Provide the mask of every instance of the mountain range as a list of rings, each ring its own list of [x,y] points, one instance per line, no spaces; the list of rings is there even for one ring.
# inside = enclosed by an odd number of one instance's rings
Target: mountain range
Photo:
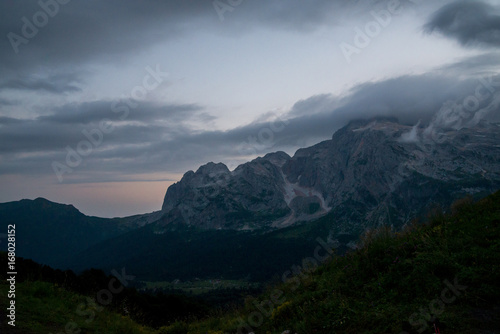
[[[357,238],[368,229],[388,225],[397,230],[417,218],[422,217],[437,205],[448,207],[455,199],[470,195],[479,198],[500,189],[500,125],[484,122],[462,129],[436,129],[431,126],[411,126],[400,124],[393,119],[356,120],[334,133],[332,138],[307,148],[299,149],[292,157],[284,152],[271,153],[241,165],[231,172],[224,164],[210,162],[197,170],[185,173],[181,180],[168,188],[161,210],[150,214],[123,218],[107,219],[85,216],[72,206],[58,204],[42,199],[20,201],[0,204],[0,227],[6,231],[6,224],[17,223],[19,236],[19,255],[58,267],[78,269],[97,267],[109,270],[123,265],[150,280],[196,277],[200,276],[270,278],[256,274],[266,270],[272,271],[300,259],[314,246],[318,236],[341,251],[356,247]],[[200,270],[185,269],[188,263],[200,264]]]
[[[207,228],[246,229],[281,228],[303,221],[308,221],[337,210],[336,226],[339,231],[351,232],[354,224],[362,222],[368,226],[374,226],[388,221],[396,227],[402,226],[433,202],[459,197],[465,194],[490,193],[498,188],[500,179],[500,135],[498,125],[484,124],[473,128],[445,131],[440,134],[439,142],[425,132],[426,128],[418,129],[402,125],[390,120],[378,120],[353,122],[335,133],[331,139],[308,148],[299,149],[292,158],[283,152],[271,153],[239,166],[232,172],[223,164],[210,163],[200,167],[196,172],[188,171],[180,181],[168,188],[163,205],[162,224],[181,223]]]

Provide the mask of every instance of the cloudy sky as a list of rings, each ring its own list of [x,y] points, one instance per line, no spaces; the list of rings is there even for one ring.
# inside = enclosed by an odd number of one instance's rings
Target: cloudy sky
[[[0,4],[0,123],[0,202],[42,197],[58,202],[73,204],[85,214],[109,217],[149,212],[160,209],[166,189],[188,170],[194,170],[208,161],[223,162],[233,169],[240,163],[272,151],[282,150],[292,155],[296,149],[330,138],[333,132],[353,119],[379,116],[397,116],[401,122],[412,124],[438,121],[446,125],[461,126],[474,115],[498,121],[500,97],[500,79],[496,74],[500,69],[500,1],[399,0],[162,0],[2,0]]]

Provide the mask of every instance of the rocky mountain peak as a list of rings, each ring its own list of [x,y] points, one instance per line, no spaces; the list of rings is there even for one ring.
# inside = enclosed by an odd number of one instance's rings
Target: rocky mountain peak
[[[218,163],[210,162],[202,166],[197,170],[196,174],[211,175],[226,174],[230,173],[230,172],[226,165],[222,163]]]
[[[437,137],[430,126],[409,126],[400,124],[392,118],[374,118],[376,119],[354,121],[336,132],[330,139],[307,148],[299,149],[292,158],[284,152],[271,153],[239,166],[231,173],[224,164],[207,163],[195,172],[187,172],[182,180],[169,188],[165,197],[163,208],[165,222],[177,221],[209,228],[233,228],[237,229],[270,227],[279,228],[302,221],[314,219],[326,214],[335,214],[334,228],[340,233],[353,233],[389,220],[394,226],[401,226],[426,209],[429,203],[441,203],[446,206],[455,198],[470,194],[483,194],[490,193],[500,188],[500,136],[499,126],[480,124],[474,127],[451,131],[440,131]]]
[[[263,158],[263,159],[267,160],[276,166],[281,167],[288,161],[292,158],[286,153],[282,151],[266,154]]]

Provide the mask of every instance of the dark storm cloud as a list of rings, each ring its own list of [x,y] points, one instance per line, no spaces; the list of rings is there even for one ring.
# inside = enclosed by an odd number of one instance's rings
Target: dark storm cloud
[[[44,77],[37,77],[22,75],[6,81],[0,82],[0,90],[5,89],[27,91],[34,91],[47,92],[57,94],[69,92],[78,92],[82,89],[78,86],[82,81],[78,75],[73,73],[66,73],[62,74],[49,75]]]
[[[119,108],[128,106],[124,102],[118,101],[95,101],[76,104],[65,105],[56,109],[54,113],[50,115],[37,117],[37,120],[45,122],[61,123],[66,124],[87,124],[95,122],[99,122],[104,119],[115,120],[121,120],[123,114]],[[210,120],[210,116],[204,113],[199,113],[201,107],[195,104],[164,105],[160,106],[145,102],[140,102],[140,106],[130,112],[128,112],[123,120],[128,121],[134,121],[152,123],[156,121],[167,120],[170,122],[180,123],[184,120],[191,119],[195,116],[205,121]],[[138,103],[132,101],[128,103]]]
[[[465,97],[473,95],[479,83],[477,79],[459,80],[453,75],[444,75],[439,68],[434,75],[405,76],[356,86],[342,97],[325,94],[298,101],[287,114],[281,116],[268,114],[270,121],[260,120],[247,125],[225,131],[200,131],[193,125],[210,119],[201,106],[195,105],[161,106],[145,103],[132,112],[126,122],[114,122],[115,128],[111,133],[103,136],[102,145],[95,148],[74,173],[67,177],[68,182],[81,182],[81,175],[99,175],[116,171],[122,173],[183,172],[210,161],[222,161],[230,164],[232,168],[250,155],[263,155],[271,151],[285,150],[292,154],[298,148],[330,138],[335,131],[354,119],[387,116],[397,117],[405,124],[413,125],[420,121],[428,123],[447,101],[463,101]],[[109,110],[110,100],[62,107],[51,116],[41,117],[37,120],[18,120],[6,117],[0,118],[0,155],[17,157],[0,168],[1,173],[32,170],[38,174],[41,169],[49,170],[53,161],[64,163],[68,147],[75,149],[82,140],[87,140],[82,131],[96,129],[98,123],[103,117],[111,119]],[[493,84],[500,87],[500,81],[497,77]]]
[[[64,147],[64,143],[79,140],[78,131],[75,127],[65,126],[58,126],[49,124],[45,124],[32,120],[24,120],[8,118],[8,123],[0,128],[0,154],[21,154],[29,152],[44,152]]]
[[[4,125],[17,124],[21,123],[24,121],[17,119],[9,117],[1,116],[0,117],[0,125]]]
[[[245,1],[222,12],[214,7],[213,1],[201,0],[182,1],[176,0],[155,1],[151,0],[138,1],[134,0],[73,0],[66,4],[60,4],[55,0],[5,0],[0,2],[0,57],[0,69],[12,74],[20,70],[27,72],[38,66],[63,66],[93,62],[118,62],[126,58],[129,53],[146,52],[150,47],[192,32],[207,30],[227,34],[237,34],[253,30],[257,27],[265,26],[297,31],[310,31],[326,24],[333,25],[360,15],[368,15],[371,10],[386,6],[387,0],[359,0],[353,1],[335,0],[314,0],[305,2],[301,0],[265,0]],[[414,5],[414,1],[400,1],[404,5]]]
[[[123,106],[121,100],[115,101],[99,101],[88,103],[70,104],[57,108],[55,113],[47,116],[40,116],[34,119],[18,119],[10,117],[0,117],[0,154],[55,151],[63,149],[67,145],[75,145],[86,137],[81,132],[87,130],[99,129],[102,121],[114,126],[114,130],[106,136],[106,145],[123,145],[145,143],[170,137],[182,133],[191,133],[190,124],[198,122],[208,122],[214,119],[211,116],[203,112],[201,107],[193,104],[179,105],[166,105],[160,106],[146,102],[142,102],[134,109],[130,109],[124,119],[122,109],[117,109],[118,113],[113,111],[113,106]]]
[[[0,98],[0,108],[3,107],[8,106],[12,106],[20,104],[20,101],[16,101],[8,99]]]
[[[22,0],[7,0],[0,3],[0,34],[8,38],[2,38],[0,46],[0,59],[6,68],[11,67],[45,65],[83,63],[101,57],[107,60],[119,61],[121,53],[134,52],[159,42],[166,38],[177,36],[185,29],[181,27],[188,17],[195,19],[212,7],[209,1],[148,1],[116,0],[100,1],[96,0],[74,1],[61,5],[51,0],[34,1]],[[44,24],[31,29],[22,27],[31,25],[46,12],[52,13]],[[17,45],[17,53],[8,37],[12,33],[25,39],[22,44]],[[48,10],[43,9],[40,3],[52,4]],[[191,28],[196,29],[196,24],[193,20]],[[14,45],[18,43],[16,38]]]
[[[103,119],[109,119],[114,125],[114,131],[103,135],[102,143],[89,154],[68,178],[68,182],[117,181],[117,174],[126,174],[170,171],[183,172],[210,161],[243,160],[254,154],[263,155],[271,151],[286,150],[291,153],[296,149],[331,137],[335,131],[353,119],[381,116],[396,116],[404,123],[429,122],[446,101],[461,99],[475,92],[476,80],[459,80],[462,69],[475,73],[489,70],[499,62],[493,53],[467,59],[436,71],[433,75],[406,76],[358,85],[342,96],[323,94],[298,101],[288,113],[270,122],[262,119],[247,125],[225,131],[198,130],[201,123],[206,130],[213,117],[204,112],[203,106],[195,104],[158,105],[141,101],[122,121],[112,104],[124,102],[105,100],[72,104],[43,110],[31,120],[0,116],[0,173],[53,174],[51,165],[54,161],[65,163],[68,147],[75,150],[81,141],[88,141],[83,131],[95,131]],[[280,0],[268,1],[245,1],[228,14],[222,23],[211,1],[95,0],[70,1],[67,5],[60,5],[58,12],[31,38],[15,52],[6,36],[11,32],[22,35],[23,17],[31,21],[41,8],[37,1],[5,0],[0,2],[0,59],[0,89],[65,93],[80,91],[81,75],[69,74],[47,75],[40,77],[28,76],[34,69],[49,72],[53,68],[61,68],[60,73],[72,73],[64,70],[89,63],[109,62],[118,63],[130,53],[139,53],[158,43],[206,27],[230,34],[238,34],[264,25],[306,32],[326,24],[334,24],[358,15],[369,15],[371,9],[386,5],[385,1]],[[457,39],[464,44],[478,43],[495,45],[495,16],[484,3],[462,2],[442,8],[427,25],[428,32],[437,31]],[[464,8],[471,8],[474,20],[465,17]],[[487,26],[478,28],[475,20],[484,20]],[[0,105],[7,106],[10,100],[0,100]],[[271,112],[266,118],[274,118]]]
[[[438,32],[448,37],[455,39],[465,46],[487,46],[500,47],[500,9],[482,1],[459,1],[444,6],[436,12],[425,26],[425,31],[429,33]]]

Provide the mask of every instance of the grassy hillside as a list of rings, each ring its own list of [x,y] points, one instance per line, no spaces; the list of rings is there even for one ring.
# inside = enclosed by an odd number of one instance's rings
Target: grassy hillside
[[[115,272],[116,276],[108,276],[102,271],[94,269],[87,270],[78,275],[70,271],[55,270],[49,267],[21,258],[17,258],[15,266],[17,273],[15,280],[15,299],[7,293],[12,289],[6,281],[10,276],[0,271],[0,333],[45,333],[50,332],[59,333],[89,333],[143,333],[154,332],[147,327],[156,328],[171,324],[180,319],[199,319],[208,315],[210,311],[208,304],[198,298],[190,297],[176,293],[143,294],[130,287],[135,278],[124,269]],[[8,325],[7,313],[11,313],[7,309],[10,299],[15,301],[16,321],[15,328]],[[7,253],[0,253],[0,267],[7,268]],[[221,297],[214,293],[212,298]]]
[[[210,316],[174,322],[155,329],[142,326],[132,321],[126,312],[117,313],[117,309],[106,308],[96,313],[95,318],[87,323],[89,314],[82,316],[75,312],[80,304],[89,300],[53,284],[28,281],[19,284],[17,297],[19,333],[64,333],[68,322],[74,322],[83,333],[155,333],[159,334],[216,333],[281,333],[286,330],[296,333],[434,333],[433,325],[438,326],[441,334],[452,333],[500,333],[500,192],[476,203],[464,199],[453,206],[449,215],[435,215],[425,224],[414,223],[402,232],[396,233],[383,229],[366,233],[363,239],[364,247],[345,256],[330,259],[315,270],[313,260],[298,263],[282,273],[286,283],[271,285],[260,298],[247,297],[244,308],[227,313],[214,313]],[[1,282],[0,310],[5,310],[5,283]],[[323,257],[326,252],[322,249],[317,255]],[[5,315],[0,311],[4,325]]]
[[[0,302],[1,309],[0,313],[2,317],[0,328],[1,333],[23,334],[50,333],[58,334],[63,333],[135,333],[155,333],[152,329],[139,325],[126,316],[121,315],[97,304],[89,303],[88,298],[50,283],[37,281],[33,282],[28,281],[18,284],[16,288],[16,326],[12,327],[6,324],[4,311],[7,307],[7,299],[4,292],[8,289],[3,280],[0,286],[2,292]]]
[[[189,333],[205,333],[210,330],[245,333],[252,330],[256,333],[281,333],[286,330],[298,333],[435,333],[432,328],[435,323],[441,333],[500,333],[500,192],[475,204],[467,200],[458,201],[451,209],[451,215],[435,215],[426,225],[414,224],[401,233],[393,233],[386,228],[368,233],[364,237],[365,246],[357,251],[335,259],[311,273],[305,271],[293,277],[288,275],[286,283],[269,289],[268,293],[257,299],[248,299],[245,308],[237,314],[227,315],[219,319],[215,318],[189,325]]]

